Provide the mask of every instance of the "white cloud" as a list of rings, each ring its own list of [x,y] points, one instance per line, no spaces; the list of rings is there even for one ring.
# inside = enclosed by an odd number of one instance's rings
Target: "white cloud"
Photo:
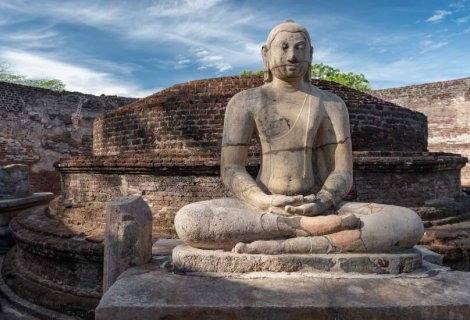
[[[225,72],[234,68],[229,64],[225,62],[223,57],[218,55],[211,55],[209,51],[200,49],[193,52],[196,58],[199,65],[197,69],[200,70],[206,70],[210,68],[216,69],[218,76]]]
[[[11,66],[10,71],[27,77],[33,79],[53,78],[63,81],[66,85],[67,90],[99,95],[100,94],[115,95],[137,97],[142,97],[159,90],[159,89],[146,90],[133,83],[129,83],[118,79],[108,73],[95,71],[91,69],[57,60],[42,55],[24,51],[14,50],[7,48],[0,48],[0,59]]]
[[[148,11],[151,15],[161,17],[178,17],[182,16],[191,15],[195,13],[207,10],[213,7],[221,2],[220,0],[183,0],[171,1],[165,0],[167,1],[162,1],[150,7]]]
[[[444,10],[435,10],[433,16],[430,17],[425,21],[433,23],[437,23],[443,20],[447,16],[452,14],[452,12]]]
[[[53,48],[54,48],[64,43],[63,38],[59,33],[47,27],[48,28],[42,28],[38,30],[24,30],[7,33],[2,36],[2,42],[13,43],[17,47],[25,49]]]
[[[191,63],[191,60],[181,55],[178,55],[176,58],[177,60],[174,66],[174,69],[178,70],[179,69],[183,69],[187,67],[188,67],[189,63]]]
[[[467,0],[462,0],[464,1],[461,1],[450,3],[449,7],[453,8],[457,12],[464,10],[465,10],[466,6],[466,4]]]
[[[359,67],[372,84],[374,89],[386,88],[439,81],[450,80],[462,77],[462,73],[470,74],[470,65],[462,65],[461,61],[468,54],[465,52],[453,52],[449,55],[435,52],[416,57],[402,58],[386,64],[379,61],[366,61]]]
[[[58,5],[52,2],[32,2],[27,5],[23,2],[14,3],[7,1],[7,8],[23,14],[29,14],[34,11],[36,15],[47,17],[55,22],[78,23],[114,33],[129,43],[162,43],[169,42],[173,48],[187,51],[193,48],[199,48],[210,53],[204,55],[204,61],[199,61],[199,67],[204,66],[215,71],[219,75],[233,68],[245,66],[260,60],[258,52],[255,57],[250,50],[250,45],[256,45],[251,36],[252,32],[264,26],[271,26],[272,22],[267,17],[258,15],[248,9],[238,6],[235,11],[234,5],[220,0],[195,0],[159,1],[150,6],[145,2],[115,2],[111,5],[105,2],[95,2],[88,0],[81,0],[70,2],[62,2]],[[206,61],[215,57],[222,57],[217,61]],[[178,61],[172,61],[173,65]]]
[[[432,40],[428,39],[425,40],[421,42],[421,47],[422,45],[423,49],[421,52],[422,53],[428,52],[429,51],[438,49],[447,45],[449,43],[446,41],[442,41],[436,42]]]
[[[464,24],[470,21],[470,15],[456,19],[457,24]]]

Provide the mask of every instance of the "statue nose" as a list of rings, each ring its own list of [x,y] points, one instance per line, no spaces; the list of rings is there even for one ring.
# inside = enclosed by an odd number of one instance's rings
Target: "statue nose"
[[[298,60],[296,56],[294,55],[296,54],[292,54],[292,55],[288,57],[287,61],[291,63],[299,62],[298,61]]]
[[[297,56],[296,58],[295,50],[291,49],[288,51],[287,60],[289,62],[294,63],[298,61]]]

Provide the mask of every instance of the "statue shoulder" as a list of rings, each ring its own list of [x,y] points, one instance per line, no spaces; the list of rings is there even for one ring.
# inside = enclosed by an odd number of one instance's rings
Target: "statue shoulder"
[[[255,87],[257,88],[252,88],[239,92],[232,97],[229,101],[227,107],[228,108],[244,109],[248,111],[256,107],[262,101],[264,96],[263,91],[263,87]]]
[[[329,112],[338,113],[347,113],[348,111],[345,103],[340,97],[333,93],[325,90],[320,89],[317,87],[315,87],[322,101],[326,111]]]

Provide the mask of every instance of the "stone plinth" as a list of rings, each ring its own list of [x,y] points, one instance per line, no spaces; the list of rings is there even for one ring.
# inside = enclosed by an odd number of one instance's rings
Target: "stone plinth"
[[[169,266],[168,246],[156,243],[153,263],[142,267],[132,268],[125,272],[103,297],[95,312],[97,320],[148,319],[311,319],[467,319],[470,312],[470,279],[465,272],[451,272],[444,268],[424,262],[425,270],[399,275],[383,274],[331,273],[313,273],[257,272],[231,275],[221,274],[217,277],[191,273],[176,273],[170,268],[164,266]],[[165,252],[158,253],[158,249]]]
[[[176,269],[186,272],[222,272],[226,273],[267,272],[351,272],[385,274],[394,274],[411,272],[421,267],[422,259],[420,252],[415,248],[397,253],[373,254],[287,254],[276,255],[254,254],[240,254],[219,250],[202,250],[183,244],[174,248],[172,256],[172,263]]]

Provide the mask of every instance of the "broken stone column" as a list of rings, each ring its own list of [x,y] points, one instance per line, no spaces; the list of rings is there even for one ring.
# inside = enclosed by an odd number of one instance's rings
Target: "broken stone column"
[[[128,196],[114,199],[107,204],[106,213],[106,225],[104,249],[104,263],[103,286],[103,292],[106,292],[117,279],[120,274],[130,267],[146,264],[150,261],[152,254],[152,213],[147,203],[140,196]]]

